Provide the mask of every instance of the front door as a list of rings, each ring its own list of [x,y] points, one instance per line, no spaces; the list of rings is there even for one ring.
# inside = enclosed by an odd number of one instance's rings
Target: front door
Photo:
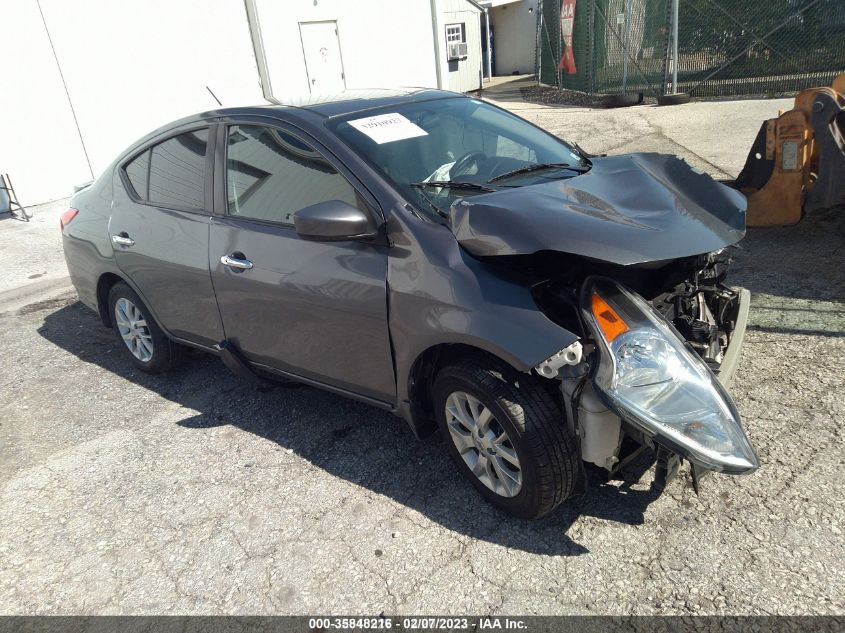
[[[320,22],[300,23],[300,31],[308,78],[310,93],[329,94],[334,94],[345,90],[345,81],[337,28],[337,23],[333,21]]]
[[[298,209],[323,201],[339,199],[378,213],[358,182],[354,185],[308,141],[281,128],[253,124],[229,125],[225,132],[227,157],[215,176],[225,180],[224,214],[212,218],[209,249],[211,274],[227,339],[252,361],[390,404],[395,400],[395,383],[387,321],[386,271],[388,247],[356,242],[317,242],[300,239],[293,226],[293,216]]]

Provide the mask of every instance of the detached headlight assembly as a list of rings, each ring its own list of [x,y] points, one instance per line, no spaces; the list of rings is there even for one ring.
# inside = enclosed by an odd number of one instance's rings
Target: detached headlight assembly
[[[701,358],[689,349],[667,321],[643,298],[607,278],[589,277],[582,288],[581,305],[585,320],[598,344],[601,356],[594,378],[595,386],[611,408],[660,444],[681,455],[703,469],[735,474],[753,472],[760,464],[742,428],[739,414],[730,396]]]

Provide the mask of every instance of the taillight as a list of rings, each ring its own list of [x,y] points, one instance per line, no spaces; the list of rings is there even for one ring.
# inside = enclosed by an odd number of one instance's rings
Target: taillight
[[[60,228],[63,230],[79,213],[78,209],[70,208],[60,215]]]

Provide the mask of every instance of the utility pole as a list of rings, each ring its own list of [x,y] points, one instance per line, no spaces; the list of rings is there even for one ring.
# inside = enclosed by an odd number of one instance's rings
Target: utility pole
[[[678,93],[678,40],[679,6],[679,0],[672,0],[672,43],[673,47],[672,58],[672,93]]]

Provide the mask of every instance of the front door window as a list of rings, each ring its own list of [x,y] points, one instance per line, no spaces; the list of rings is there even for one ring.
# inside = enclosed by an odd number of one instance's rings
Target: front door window
[[[232,216],[293,225],[293,215],[301,208],[329,200],[341,200],[353,205],[358,204],[356,192],[346,179],[317,152],[297,137],[277,129],[258,126],[231,126],[228,133],[227,186],[227,213]]]

